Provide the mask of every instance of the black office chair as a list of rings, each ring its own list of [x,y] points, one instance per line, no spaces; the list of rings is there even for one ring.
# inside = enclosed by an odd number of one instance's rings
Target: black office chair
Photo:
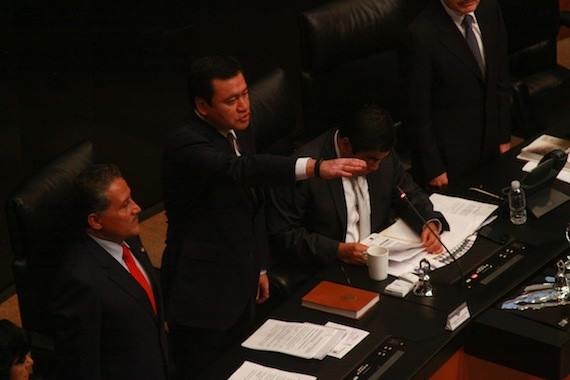
[[[562,20],[558,0],[500,0],[509,39],[509,56],[513,87],[514,91],[513,126],[514,133],[527,138],[544,131],[564,137],[570,135],[570,70],[557,64],[557,37]]]
[[[71,238],[77,227],[75,212],[73,182],[77,175],[93,161],[93,145],[87,141],[75,146],[61,155],[36,174],[22,183],[9,199],[6,205],[6,210],[10,240],[14,255],[13,269],[22,323],[24,328],[31,333],[32,347],[38,350],[34,355],[38,365],[42,366],[42,358],[49,358],[53,345],[51,341],[49,303],[53,275],[59,267],[60,258],[66,244]]]
[[[276,154],[287,155],[292,153],[295,143],[302,131],[299,125],[299,105],[294,102],[285,72],[280,69],[276,69],[253,83],[250,87],[250,94],[252,114],[251,128],[254,132],[258,151]],[[271,298],[269,307],[264,305],[264,309],[269,309],[290,295],[293,290],[307,278],[298,274],[289,267],[284,265],[278,258],[272,255],[269,272]],[[264,195],[269,203],[270,196],[266,191]]]
[[[406,32],[409,23],[425,4],[426,0],[356,0],[350,1],[336,0],[305,11],[301,14],[301,29],[303,68],[302,79],[304,103],[305,127],[311,138],[326,129],[337,120],[341,119],[354,109],[366,103],[374,102],[387,109],[395,121],[404,121],[406,113],[405,84],[403,65]]]
[[[251,127],[254,132],[258,152],[288,155],[293,151],[295,141],[301,133],[300,120],[300,110],[293,100],[286,74],[282,69],[276,69],[254,82],[250,87],[250,95],[252,116]]]

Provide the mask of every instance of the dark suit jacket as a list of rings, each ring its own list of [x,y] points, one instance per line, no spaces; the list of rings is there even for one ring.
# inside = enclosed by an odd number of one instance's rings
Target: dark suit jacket
[[[273,246],[280,256],[277,260],[285,264],[308,263],[317,266],[330,263],[336,259],[338,244],[345,241],[347,222],[347,212],[342,179],[337,179],[326,181],[315,177],[306,181],[298,182],[294,189],[276,189],[273,198],[273,207],[268,216],[270,235]],[[377,232],[388,226],[392,222],[393,210],[399,215],[416,231],[422,231],[423,223],[400,198],[396,186],[400,186],[423,216],[427,219],[438,218],[444,228],[449,229],[443,215],[433,210],[433,206],[427,196],[413,181],[405,171],[394,151],[381,162],[379,169],[367,175],[370,201],[370,224],[372,232]],[[334,143],[334,130],[326,132],[297,151],[295,155],[317,157],[325,159],[336,158]]]
[[[197,117],[193,117],[189,125],[174,129],[168,136],[163,154],[162,171],[163,188],[168,224],[167,246],[163,260],[163,271],[168,289],[168,305],[169,321],[184,326],[222,330],[229,329],[255,297],[260,268],[266,266],[267,256],[267,244],[263,206],[263,194],[257,190],[263,183],[295,183],[295,160],[291,158],[255,154],[252,133],[249,129],[237,135],[242,156],[237,158],[225,138],[219,132]]]
[[[161,380],[168,378],[167,358],[168,356],[160,290],[154,275],[154,270],[138,238],[127,240],[133,254],[145,270],[151,283],[158,309],[158,314],[154,315],[151,305],[144,290],[134,279],[113,257],[91,238],[85,235],[70,248],[66,254],[62,269],[58,276],[53,297],[53,307],[56,336],[56,348],[62,373],[57,379],[102,379],[106,380],[145,379]]]
[[[414,145],[413,169],[419,180],[426,181],[446,171],[451,178],[455,178],[476,167],[487,160],[498,155],[498,145],[509,141],[509,111],[510,87],[508,71],[506,34],[500,10],[495,0],[482,0],[475,13],[481,30],[486,62],[486,79],[482,75],[464,38],[438,0],[432,0],[410,26],[409,110],[410,118],[408,134]]]

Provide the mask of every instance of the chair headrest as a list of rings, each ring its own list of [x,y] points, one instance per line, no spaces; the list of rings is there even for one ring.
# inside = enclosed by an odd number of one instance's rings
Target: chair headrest
[[[331,65],[337,65],[352,59],[373,54],[379,51],[397,46],[406,29],[409,22],[421,8],[425,1],[413,0],[337,0],[302,13],[302,22],[305,68],[312,71],[324,69]]]
[[[296,111],[292,101],[289,89],[287,84],[285,72],[281,69],[276,69],[271,72],[250,86],[250,94],[252,114],[252,123],[251,127],[254,132],[258,149],[261,152],[268,151],[275,153],[289,153],[270,148],[283,139],[289,137],[296,124]]]
[[[74,197],[73,183],[78,174],[93,162],[93,147],[91,142],[84,141],[66,151],[30,178],[24,181],[8,200],[6,210],[11,241],[13,250],[16,257],[29,257],[29,255],[41,255],[45,251],[52,249],[51,244],[64,237],[73,220],[75,204]]]

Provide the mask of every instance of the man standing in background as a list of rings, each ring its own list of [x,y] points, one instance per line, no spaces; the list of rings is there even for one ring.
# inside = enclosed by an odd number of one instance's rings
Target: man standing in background
[[[409,97],[409,113],[408,134],[414,146],[412,164],[414,174],[419,182],[440,188],[510,148],[509,110],[510,96],[510,86],[508,69],[506,33],[500,10],[495,0],[431,0],[410,26]]]

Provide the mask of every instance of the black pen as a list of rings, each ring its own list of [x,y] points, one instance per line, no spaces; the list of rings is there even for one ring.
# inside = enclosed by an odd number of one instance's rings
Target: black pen
[[[345,278],[346,283],[349,285],[351,285],[351,281],[346,272],[344,267],[342,263],[339,264],[339,265],[342,272]]]

